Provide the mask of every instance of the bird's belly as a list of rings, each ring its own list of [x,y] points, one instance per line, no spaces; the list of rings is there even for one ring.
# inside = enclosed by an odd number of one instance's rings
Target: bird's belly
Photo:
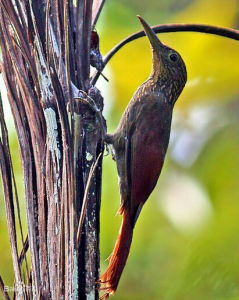
[[[131,195],[133,203],[137,204],[144,203],[147,199],[151,193],[155,186],[160,175],[163,165],[169,139],[169,135],[164,132],[157,127],[146,130],[141,134],[140,141],[138,141],[135,145],[133,149],[134,153],[132,154],[134,158],[133,160],[131,177],[132,181],[132,193]],[[161,131],[161,134],[158,133]]]

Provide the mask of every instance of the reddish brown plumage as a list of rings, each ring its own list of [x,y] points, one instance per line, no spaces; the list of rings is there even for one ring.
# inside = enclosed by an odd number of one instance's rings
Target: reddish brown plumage
[[[119,234],[113,251],[109,259],[109,265],[106,272],[100,277],[100,281],[104,284],[105,294],[100,298],[101,300],[106,299],[111,295],[115,293],[117,287],[123,270],[127,260],[132,239],[133,229],[130,222],[130,217],[127,209],[121,213],[123,218]]]
[[[133,229],[142,208],[155,186],[162,169],[169,140],[173,107],[186,82],[186,69],[183,61],[178,53],[160,42],[147,24],[140,18],[142,24],[153,48],[153,69],[151,75],[148,80],[139,87],[133,96],[122,117],[117,130],[114,135],[107,135],[106,141],[113,145],[119,178],[119,183],[121,198],[121,203],[120,212],[123,217],[121,228],[106,272],[100,277],[101,289],[107,291],[100,299],[106,299],[115,292],[128,257],[133,234]]]

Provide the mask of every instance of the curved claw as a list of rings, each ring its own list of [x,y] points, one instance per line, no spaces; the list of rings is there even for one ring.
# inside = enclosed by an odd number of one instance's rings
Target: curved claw
[[[104,280],[104,281],[100,279],[99,278],[96,282],[96,284],[104,285],[96,289],[99,291],[105,291],[105,292],[100,298],[100,300],[104,300],[109,298],[109,297],[115,293],[115,291],[109,283],[109,280]]]

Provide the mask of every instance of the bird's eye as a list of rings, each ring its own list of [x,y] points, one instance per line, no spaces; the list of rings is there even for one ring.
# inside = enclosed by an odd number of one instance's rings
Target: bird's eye
[[[178,59],[178,55],[176,53],[173,53],[169,54],[169,59],[174,62],[176,62]]]

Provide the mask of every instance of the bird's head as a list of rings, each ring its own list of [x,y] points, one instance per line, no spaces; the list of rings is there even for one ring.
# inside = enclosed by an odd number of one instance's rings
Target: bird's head
[[[142,17],[138,16],[139,19],[144,29],[145,33],[149,40],[153,51],[153,65],[151,77],[152,77],[156,84],[160,85],[162,91],[170,102],[174,104],[182,91],[186,83],[187,79],[187,73],[185,64],[179,53],[173,49],[165,45],[161,42],[153,31],[150,27],[144,20]]]

